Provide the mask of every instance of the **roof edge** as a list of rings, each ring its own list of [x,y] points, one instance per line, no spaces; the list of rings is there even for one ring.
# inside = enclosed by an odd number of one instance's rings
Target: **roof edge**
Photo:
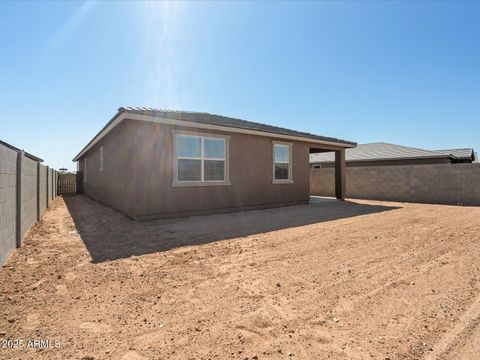
[[[184,122],[194,124],[199,124],[205,127],[212,126],[214,127],[225,128],[227,132],[231,129],[237,129],[237,132],[242,131],[248,131],[248,129],[224,125],[217,125],[201,123],[197,123],[193,121],[183,120],[169,119],[156,114],[149,113],[149,111],[159,111],[157,110],[133,110],[123,107],[119,107],[116,114],[105,124],[102,128],[72,160],[73,161],[78,161],[96,142],[102,138],[112,129],[117,125],[113,123],[123,115],[126,116],[118,121],[120,122],[125,119],[137,120],[127,116],[128,114],[144,116],[153,119],[164,119],[173,122]],[[339,139],[329,138],[324,140],[306,137],[301,135],[291,135],[259,130],[250,130],[254,132],[266,134],[270,136],[297,138],[301,141],[315,143],[321,143],[342,146],[346,148],[352,148],[358,145],[357,143]],[[112,124],[113,126],[109,131],[108,129]]]
[[[169,110],[149,108],[120,107],[118,111],[134,114],[140,114],[151,117],[169,119],[168,114],[198,114],[207,115],[213,117],[219,117],[231,120],[258,125],[269,126],[281,130],[276,132],[272,131],[257,129],[246,128],[241,126],[219,125],[224,127],[249,130],[253,130],[265,133],[300,137],[327,142],[356,146],[358,145],[356,142],[325,136],[295,130],[274,125],[260,123],[242,119],[235,117],[215,114],[204,112],[185,111]],[[208,124],[204,122],[193,121],[186,119],[180,119],[170,118],[179,121],[183,121],[198,124]],[[297,135],[289,134],[280,131],[290,131],[298,133]],[[167,113],[164,115],[159,113]]]
[[[122,113],[126,112],[126,108],[121,107],[119,108],[118,108],[117,112],[97,133],[80,151],[72,160],[73,162],[78,161],[79,157],[81,156],[83,152],[87,151],[88,149],[101,134],[103,131],[107,129],[109,125],[115,121]]]
[[[347,161],[345,162],[357,162],[388,161],[392,161],[411,160],[420,159],[441,158],[445,158],[456,159],[456,157],[451,155],[443,154],[437,154],[439,155],[435,155],[429,156],[427,155],[411,157],[386,158],[364,159],[345,160]],[[327,160],[325,161],[310,161],[310,164],[318,164],[335,163],[335,161],[331,160]]]

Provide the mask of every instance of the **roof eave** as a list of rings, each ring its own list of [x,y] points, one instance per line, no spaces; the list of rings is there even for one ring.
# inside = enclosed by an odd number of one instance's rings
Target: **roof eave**
[[[115,115],[111,119],[73,159],[72,161],[77,161],[99,140],[107,134],[102,134],[108,130],[108,129],[120,116],[125,115],[119,122],[125,119],[151,121],[155,119],[163,119],[172,122],[201,125],[206,128],[213,127],[224,128],[224,131],[248,131],[248,129],[233,127],[222,125],[212,125],[184,120],[180,120],[170,119],[146,112],[133,111],[120,107]],[[323,140],[299,136],[287,135],[284,134],[257,130],[249,130],[252,132],[267,134],[272,137],[289,138],[296,138],[300,141],[322,144],[329,144],[345,148],[353,148],[357,146],[358,143],[341,140]],[[147,118],[143,119],[137,118],[138,116]]]
[[[98,131],[98,132],[82,149],[73,159],[72,161],[78,161],[81,156],[82,156],[84,152],[86,152],[91,144],[95,142],[96,139],[100,136],[102,132],[108,128],[122,113],[126,112],[127,111],[123,107],[119,107],[121,108],[118,108],[117,112],[105,125],[102,129]]]

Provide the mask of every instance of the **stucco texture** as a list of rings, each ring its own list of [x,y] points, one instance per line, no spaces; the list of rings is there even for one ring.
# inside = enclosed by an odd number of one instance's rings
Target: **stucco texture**
[[[83,185],[85,194],[130,216],[140,220],[146,219],[188,216],[192,215],[299,204],[308,202],[310,192],[309,187],[309,156],[310,148],[319,148],[319,145],[296,141],[289,141],[292,145],[292,183],[273,184],[273,141],[283,141],[275,136],[270,137],[199,129],[140,121],[125,120],[102,139],[80,159],[80,169],[85,170],[85,156],[87,160],[87,181]],[[173,147],[175,131],[195,132],[199,134],[229,136],[228,163],[229,185],[201,186],[174,186],[174,156]],[[104,169],[100,172],[100,147],[104,147]]]

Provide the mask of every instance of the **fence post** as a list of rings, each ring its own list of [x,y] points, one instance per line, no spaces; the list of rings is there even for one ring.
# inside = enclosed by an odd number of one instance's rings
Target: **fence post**
[[[22,214],[22,168],[23,154],[23,150],[17,151],[16,174],[16,247],[19,248],[22,244],[22,224],[21,220]]]
[[[48,182],[49,174],[49,166],[47,166],[46,169],[46,208],[48,208],[49,204],[49,186]]]
[[[39,221],[41,217],[40,200],[41,202],[40,195],[40,181],[41,167],[40,162],[37,162],[37,196],[36,200],[37,210],[37,221]]]

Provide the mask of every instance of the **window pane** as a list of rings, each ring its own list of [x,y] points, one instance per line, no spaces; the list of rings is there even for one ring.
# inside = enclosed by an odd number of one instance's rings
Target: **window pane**
[[[275,180],[288,180],[289,178],[289,164],[287,163],[275,163]]]
[[[207,181],[223,181],[225,180],[224,175],[224,161],[210,160],[204,160],[204,180]]]
[[[224,139],[220,139],[204,138],[204,157],[207,158],[211,158],[224,159],[225,149],[225,141]]]
[[[275,144],[275,148],[274,146],[275,152],[275,162],[289,162],[289,145],[285,145]]]
[[[177,135],[177,151],[179,157],[201,157],[201,137],[180,135]]]
[[[201,160],[178,159],[178,181],[201,181]]]

